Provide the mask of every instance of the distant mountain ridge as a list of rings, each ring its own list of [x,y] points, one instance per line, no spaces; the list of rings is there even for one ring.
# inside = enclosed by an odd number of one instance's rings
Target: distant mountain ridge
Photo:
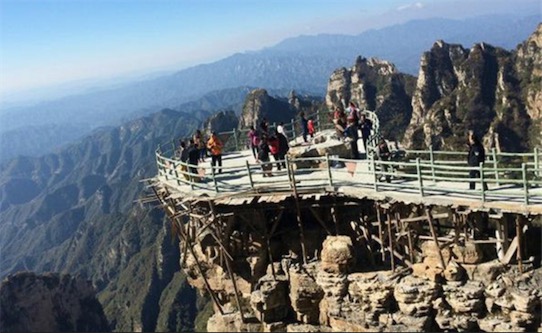
[[[331,72],[340,67],[349,66],[356,57],[361,54],[366,57],[376,56],[394,63],[400,71],[416,75],[421,54],[430,47],[435,40],[442,39],[446,41],[466,45],[483,41],[508,49],[513,48],[531,33],[539,21],[539,16],[519,17],[512,15],[482,16],[465,20],[435,19],[419,20],[376,30],[370,30],[356,36],[334,35],[302,36],[286,40],[274,46],[255,52],[236,54],[216,62],[195,66],[173,74],[138,82],[113,89],[72,96],[31,106],[6,109],[0,112],[0,132],[31,126],[86,124],[90,130],[99,126],[115,125],[127,120],[150,113],[161,108],[176,108],[184,103],[199,98],[208,92],[245,86],[264,88],[268,90],[281,89],[304,91],[323,96],[326,89],[326,82]],[[53,140],[35,138],[39,141],[48,142]]]

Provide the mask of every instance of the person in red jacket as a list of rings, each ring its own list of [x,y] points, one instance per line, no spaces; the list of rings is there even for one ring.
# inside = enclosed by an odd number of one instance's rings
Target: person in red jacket
[[[268,138],[267,142],[269,146],[270,151],[274,158],[277,163],[277,170],[281,171],[281,165],[278,161],[280,160],[279,154],[280,150],[280,143],[276,135],[273,135]]]
[[[314,125],[314,121],[311,119],[309,119],[308,122],[308,133],[312,140],[314,137],[315,129]]]

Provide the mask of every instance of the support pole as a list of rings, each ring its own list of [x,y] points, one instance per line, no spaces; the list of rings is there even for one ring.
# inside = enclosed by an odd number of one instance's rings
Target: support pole
[[[419,192],[421,197],[425,196],[424,195],[423,182],[421,168],[420,161],[419,157],[417,158],[416,159],[416,165],[417,175],[419,187]]]
[[[435,176],[434,159],[434,154],[432,144],[429,148],[430,159],[431,167],[431,173],[433,182],[435,182]]]
[[[245,323],[245,318],[239,295],[239,293],[236,281],[232,272],[230,261],[228,258],[224,258],[229,276],[232,281],[233,286],[237,305],[238,306],[242,322]],[[223,255],[223,251],[221,254]]]
[[[387,217],[387,226],[389,246],[391,269],[394,273],[395,269],[395,265],[394,254],[393,255],[394,249],[393,244],[392,225],[391,216],[389,212],[386,213]]]
[[[439,245],[437,236],[435,232],[433,224],[433,220],[430,209],[429,207],[426,207],[426,211],[427,217],[429,224],[430,229],[433,239],[433,240],[438,251],[439,258],[442,269],[446,269],[446,265]]]
[[[522,248],[523,244],[522,235],[523,232],[522,227],[522,222],[521,217],[519,214],[516,218],[516,232],[518,243],[516,255],[517,263],[518,261],[518,266],[520,273],[523,273],[522,254]]]
[[[235,146],[235,150],[238,151],[239,151],[239,145],[237,133],[235,128],[234,127],[233,132]]]
[[[499,186],[500,185],[499,180],[498,166],[498,162],[497,158],[496,149],[493,147],[491,150],[493,162],[494,169],[495,175],[495,181],[497,186]]]
[[[291,183],[293,191],[296,206],[297,220],[298,226],[300,230],[301,250],[302,250],[303,262],[306,266],[307,262],[307,258],[305,246],[305,240],[303,226],[301,217],[301,213],[298,194],[297,189],[295,182],[295,178],[293,174],[293,172],[291,172],[292,176]],[[287,167],[291,169],[291,164],[288,164]]]
[[[522,175],[524,191],[524,201],[525,205],[529,205],[529,187],[527,177],[527,165],[526,163],[522,163]]]
[[[378,224],[379,236],[381,246],[381,250],[382,260],[384,263],[385,259],[385,251],[383,247],[384,242],[383,237],[383,229],[381,217],[380,209],[377,202],[375,202],[375,207],[377,215]]]

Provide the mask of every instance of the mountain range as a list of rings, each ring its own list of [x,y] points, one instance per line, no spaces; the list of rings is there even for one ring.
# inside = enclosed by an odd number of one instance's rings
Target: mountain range
[[[347,66],[360,54],[369,57],[377,57],[391,61],[404,73],[416,75],[419,68],[419,59],[423,51],[428,49],[436,39],[467,45],[482,41],[508,49],[513,48],[533,31],[539,21],[539,16],[492,15],[461,20],[441,19],[418,20],[376,30],[369,30],[357,35],[329,35],[303,36],[287,39],[273,46],[255,52],[239,53],[218,61],[189,68],[171,74],[117,86],[111,89],[96,89],[92,92],[78,94],[25,107],[0,109],[0,163],[18,155],[37,156],[81,138],[98,127],[118,125],[125,121],[151,113],[160,108],[169,108],[185,112],[190,112],[185,103],[196,100],[211,92],[248,86],[268,89],[305,91],[311,94],[324,96],[329,74],[337,68]]]
[[[23,270],[77,273],[92,280],[111,327],[118,331],[193,331],[209,311],[209,304],[184,282],[184,277],[179,271],[179,248],[159,207],[140,204],[138,200],[144,195],[145,187],[141,181],[155,175],[154,151],[159,144],[190,135],[210,115],[220,110],[230,110],[239,115],[247,103],[258,104],[263,111],[268,106],[246,97],[252,87],[245,86],[215,92],[183,105],[183,111],[165,108],[158,111],[132,109],[130,115],[137,119],[126,121],[122,125],[100,128],[75,143],[51,153],[36,157],[17,157],[2,164],[0,170],[0,273],[1,277]],[[428,115],[437,114],[435,119],[441,121],[438,114],[438,105],[459,95],[468,98],[469,85],[447,85],[445,79],[450,78],[454,68],[482,73],[486,63],[492,64],[499,58],[505,64],[517,59],[521,72],[528,78],[523,80],[527,94],[540,83],[540,76],[524,73],[537,73],[540,66],[539,49],[526,42],[513,53],[485,45],[488,52],[468,52],[461,64],[450,63],[440,42],[434,43],[423,59],[435,59],[435,66],[424,67],[424,77],[439,78],[414,87],[414,77],[394,69],[390,76],[380,76],[377,64],[384,63],[355,57],[349,60],[359,59],[351,70],[342,65],[333,68],[322,81],[313,84],[326,86],[333,82],[335,70],[353,78],[362,76],[376,89],[366,100],[384,117],[388,107],[406,103],[414,96],[421,96]],[[409,127],[409,119],[400,116],[396,126]],[[476,92],[467,102],[474,104],[483,94]],[[409,113],[419,116],[420,106],[410,107]],[[347,85],[341,88],[356,92],[360,85]],[[519,101],[523,90],[513,90],[513,96]],[[496,77],[497,72],[473,78]],[[286,81],[282,94],[292,89]],[[485,92],[496,86],[487,86],[480,80]],[[284,72],[293,72],[298,69],[283,68]],[[415,123],[414,132],[420,132],[419,124]],[[540,32],[531,41],[538,43]],[[399,114],[391,114],[388,119],[396,119]],[[396,68],[388,62],[383,68]],[[267,97],[258,100],[276,102]],[[422,146],[424,137],[415,142]],[[451,49],[462,50],[460,46],[454,45]],[[483,63],[484,56],[492,61]],[[441,90],[441,95],[430,95]],[[524,39],[536,29],[532,28]],[[450,91],[442,90],[445,85]]]

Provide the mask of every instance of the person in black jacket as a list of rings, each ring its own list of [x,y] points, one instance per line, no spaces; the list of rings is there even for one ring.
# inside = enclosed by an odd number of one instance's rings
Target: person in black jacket
[[[279,151],[278,156],[281,161],[281,165],[285,170],[286,168],[285,157],[287,153],[289,150],[289,144],[287,139],[283,133],[281,133],[277,130],[275,133],[279,141]]]
[[[359,155],[358,146],[357,142],[359,138],[358,131],[358,125],[353,117],[349,117],[348,120],[349,125],[348,125],[343,134],[345,137],[349,137],[351,140],[350,144],[351,146],[351,155],[353,159],[359,159]]]
[[[197,167],[200,157],[201,153],[199,148],[196,145],[195,141],[192,138],[190,141],[190,145],[188,149],[188,154],[189,172],[191,173],[190,178],[191,176],[192,181],[199,181],[199,177],[196,175],[198,174]]]
[[[372,127],[372,121],[368,119],[367,119],[365,114],[362,114],[360,117],[359,127],[361,131],[364,147],[366,153],[367,155],[367,143],[369,136],[370,138]]]
[[[472,132],[470,132],[468,138],[469,143],[468,164],[469,166],[473,167],[469,173],[469,178],[480,178],[480,174],[479,167],[481,162],[482,164],[485,160],[485,151],[483,146],[477,136]],[[470,189],[475,189],[475,183],[476,182],[472,181],[468,184]],[[487,190],[487,184],[483,182],[482,183],[484,190]]]

